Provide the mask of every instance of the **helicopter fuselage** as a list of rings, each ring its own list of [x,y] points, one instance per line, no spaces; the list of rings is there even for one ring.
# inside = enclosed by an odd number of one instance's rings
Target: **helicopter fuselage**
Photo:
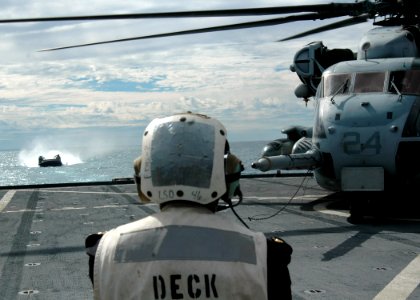
[[[417,24],[408,26],[391,26],[374,28],[365,33],[359,45],[357,55],[353,57],[347,49],[328,50],[321,42],[310,43],[296,53],[291,70],[297,73],[302,82],[295,90],[296,97],[305,99],[306,103],[310,97],[314,97],[316,108],[312,136],[296,141],[290,153],[271,156],[266,156],[267,151],[251,167],[264,171],[273,170],[312,169],[319,186],[332,191],[381,191],[414,186],[420,182],[420,30]],[[293,151],[297,148],[307,149],[305,153]],[[309,139],[311,144],[309,149],[307,145]]]
[[[322,164],[313,171],[319,185],[332,191],[378,191],[390,187],[396,187],[402,184],[414,184],[420,181],[420,106],[420,58],[388,58],[380,59],[347,61],[336,64],[325,71],[315,97],[316,103],[316,113],[312,139],[313,147],[321,154]]]

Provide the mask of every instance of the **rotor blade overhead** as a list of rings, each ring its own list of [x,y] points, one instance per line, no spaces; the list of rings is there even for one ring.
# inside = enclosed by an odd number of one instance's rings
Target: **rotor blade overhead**
[[[209,10],[183,11],[117,14],[97,15],[73,16],[0,19],[0,23],[50,22],[67,21],[83,21],[137,19],[187,18],[228,17],[262,16],[277,15],[277,18],[217,26],[177,31],[164,33],[118,39],[59,47],[40,50],[41,51],[50,51],[89,46],[146,39],[212,32],[277,25],[291,22],[309,20],[321,20],[331,18],[347,16],[350,18],[282,39],[277,41],[285,41],[317,33],[365,22],[369,19],[374,19],[374,25],[391,26],[391,25],[418,24],[420,4],[418,0],[355,0],[351,3],[337,3],[287,6]],[[279,17],[283,14],[289,14],[284,17]],[[376,21],[379,17],[384,19]]]
[[[37,22],[77,21],[96,20],[139,19],[166,18],[221,17],[250,16],[257,16],[283,14],[307,12],[322,13],[337,13],[340,15],[344,14],[348,15],[350,11],[361,9],[364,2],[357,3],[336,3],[312,5],[273,7],[251,8],[216,10],[191,11],[169,12],[141,13],[119,14],[100,15],[80,16],[45,17],[6,19],[0,19],[0,23],[14,23]]]
[[[278,18],[240,23],[195,29],[187,30],[165,33],[142,36],[105,41],[89,43],[67,46],[51,48],[39,50],[41,52],[59,50],[81,47],[113,43],[122,42],[145,39],[157,38],[175,36],[193,34],[221,31],[240,29],[253,28],[267,26],[271,26],[293,22],[298,21],[313,20],[318,19],[320,15],[317,13],[309,13],[311,14],[296,15]],[[337,15],[328,14],[323,14],[322,17],[324,19],[337,17]]]
[[[333,23],[323,26],[304,32],[278,40],[277,42],[280,42],[295,39],[300,37],[304,37],[310,35],[343,27],[349,26],[365,22],[367,22],[369,18],[368,14],[364,14],[359,16],[351,18],[346,19],[338,22]]]

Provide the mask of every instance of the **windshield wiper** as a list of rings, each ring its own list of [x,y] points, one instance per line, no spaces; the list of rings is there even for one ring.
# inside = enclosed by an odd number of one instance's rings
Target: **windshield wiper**
[[[392,87],[394,88],[398,95],[399,96],[398,99],[399,103],[402,99],[402,95],[398,88],[394,82],[393,78],[390,83],[391,83]]]
[[[335,104],[335,102],[333,98],[341,91],[343,91],[343,94],[345,90],[346,90],[348,82],[349,82],[349,79],[345,79],[347,80],[341,84],[338,88],[333,94],[330,99],[332,104]]]

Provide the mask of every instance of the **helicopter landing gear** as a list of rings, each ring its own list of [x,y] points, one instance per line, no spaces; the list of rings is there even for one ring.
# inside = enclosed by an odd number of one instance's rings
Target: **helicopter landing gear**
[[[378,200],[382,198],[381,193],[375,192],[345,192],[344,194],[346,199],[349,204],[350,210],[349,208],[350,216],[348,221],[353,224],[360,224],[366,222],[366,217],[375,215],[375,207],[377,206]]]
[[[352,198],[354,199],[350,199],[349,204],[350,202],[350,213],[349,222],[353,224],[359,224],[364,223],[366,206],[368,202],[367,200],[362,198],[363,199]]]

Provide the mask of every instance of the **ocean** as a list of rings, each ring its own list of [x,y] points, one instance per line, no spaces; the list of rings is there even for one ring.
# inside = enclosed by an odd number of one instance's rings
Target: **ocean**
[[[50,148],[45,145],[39,145],[33,148],[14,150],[0,151],[0,186],[64,183],[70,183],[104,181],[110,181],[115,178],[125,178],[133,176],[133,162],[140,154],[140,146],[125,146],[121,149],[115,148],[109,149],[103,146],[96,148],[92,147],[86,148],[74,148],[68,149],[54,148]],[[260,158],[261,151],[268,141],[247,141],[245,142],[230,142],[231,152],[241,159],[245,168],[243,174],[263,173],[251,168],[251,163]],[[38,157],[41,155],[47,158],[51,158],[58,154],[62,157],[63,167],[38,167]]]

